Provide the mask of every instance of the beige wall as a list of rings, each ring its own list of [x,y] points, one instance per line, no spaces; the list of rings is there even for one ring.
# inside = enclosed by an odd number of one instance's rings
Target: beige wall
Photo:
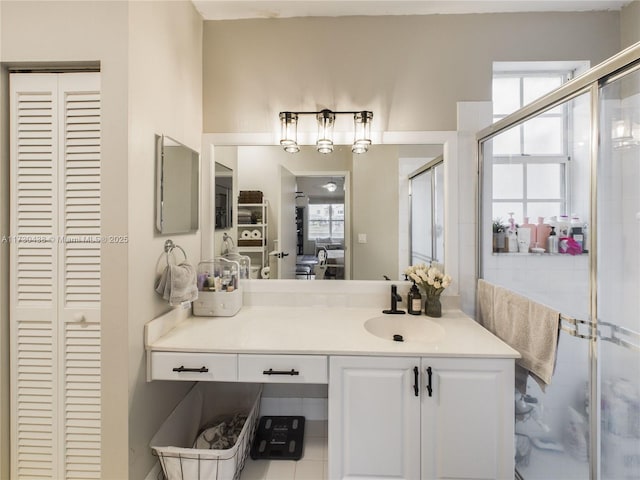
[[[160,235],[155,231],[155,134],[165,134],[195,150],[200,151],[202,128],[202,20],[191,3],[183,1],[133,2],[129,11],[129,123],[128,177],[131,181],[128,188],[129,208],[129,302],[128,306],[129,436],[129,479],[143,479],[156,460],[150,453],[149,442],[161,424],[191,384],[178,382],[146,382],[146,369],[143,333],[145,323],[170,308],[153,289],[154,279],[166,264],[163,248],[165,240],[169,238],[184,248],[191,263],[197,266],[200,256],[200,232],[188,234]],[[181,252],[175,251],[176,258],[181,261]]]
[[[2,1],[0,5],[2,12],[2,49],[0,57],[5,66],[20,64],[50,65],[56,63],[67,65],[73,62],[100,64],[102,93],[102,234],[127,234],[128,205],[126,191],[127,178],[121,174],[127,169],[127,37],[127,4],[123,2],[19,2]],[[123,372],[127,372],[127,355],[123,348],[127,341],[128,301],[129,295],[126,275],[128,244],[104,244],[102,252],[102,294],[103,410],[103,478],[126,479],[127,471],[126,462],[114,462],[113,458],[127,458],[127,384],[123,380]],[[2,164],[9,163],[5,155]]]
[[[379,145],[380,148],[370,149],[366,155],[353,155],[352,202],[353,212],[359,212],[352,219],[352,251],[353,279],[376,279],[383,280],[383,274],[393,279],[397,278],[398,266],[398,192],[398,147],[394,145]],[[361,244],[357,242],[358,233],[366,233],[368,243]],[[397,199],[392,202],[387,199]]]
[[[8,265],[9,255],[8,249],[0,247],[0,478],[9,478],[9,454],[10,450],[9,435],[9,403],[10,399],[9,392],[9,331],[9,305],[8,301],[9,271]],[[4,161],[9,158],[8,139],[8,112],[5,108],[0,110],[0,205],[9,205],[9,162]],[[4,236],[9,234],[9,216],[6,208],[0,208],[0,235]],[[0,101],[5,101],[8,97],[7,73],[0,66]],[[2,49],[2,35],[0,35],[0,61]],[[2,24],[2,11],[0,7],[0,33]]]
[[[625,48],[634,44],[640,41],[640,0],[635,0],[623,8],[620,13],[621,48]]]
[[[589,12],[581,13],[465,15],[266,19],[262,20],[205,21],[204,33],[204,132],[278,132],[277,113],[282,110],[314,110],[327,107],[336,110],[368,109],[374,112],[373,128],[378,131],[423,130],[456,130],[456,102],[490,100],[492,61],[589,60],[594,66],[618,51],[620,46],[619,12]]]
[[[100,65],[102,84],[102,234],[128,235],[129,244],[104,244],[102,256],[103,447],[102,479],[144,478],[155,461],[149,450],[149,440],[188,385],[145,382],[143,324],[168,308],[153,292],[153,281],[165,238],[156,235],[154,228],[154,133],[165,133],[199,151],[202,129],[202,76],[201,71],[202,21],[190,2],[56,2],[4,2],[0,2],[0,59],[5,67],[20,64],[53,65],[87,64]],[[171,237],[183,246],[194,263],[199,261],[200,235],[192,234]],[[2,166],[7,166],[6,127],[7,108],[0,117]],[[6,443],[2,442],[2,469],[0,478],[6,478]],[[6,177],[0,176],[1,198],[7,198]],[[6,72],[0,80],[0,91],[6,92]],[[6,438],[7,424],[3,416],[1,438]],[[2,335],[1,355],[6,355],[6,337]],[[7,314],[2,310],[2,331],[6,330]],[[3,208],[0,224],[6,220],[6,202],[2,202]],[[6,396],[7,384],[3,383],[2,394]],[[7,279],[5,267],[0,280]]]

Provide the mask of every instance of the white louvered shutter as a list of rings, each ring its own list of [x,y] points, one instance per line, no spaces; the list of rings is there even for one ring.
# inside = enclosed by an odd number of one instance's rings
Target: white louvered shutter
[[[100,478],[100,472],[100,206],[100,116],[99,74],[11,74],[11,96],[11,291],[10,296],[12,381],[12,476],[19,478]]]
[[[64,324],[63,341],[64,401],[64,470],[66,479],[100,479],[101,372],[100,367],[100,193],[100,168],[101,128],[99,75],[94,73],[61,75],[59,97],[64,108],[60,108],[60,167],[59,198],[64,200],[59,209],[59,222],[63,241],[59,242],[59,318]]]

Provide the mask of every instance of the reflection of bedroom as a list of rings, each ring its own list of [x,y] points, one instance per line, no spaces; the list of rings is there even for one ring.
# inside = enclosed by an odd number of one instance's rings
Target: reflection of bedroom
[[[345,211],[345,198],[344,177],[338,176],[297,176],[296,184],[296,279],[344,279],[345,251],[344,233]]]

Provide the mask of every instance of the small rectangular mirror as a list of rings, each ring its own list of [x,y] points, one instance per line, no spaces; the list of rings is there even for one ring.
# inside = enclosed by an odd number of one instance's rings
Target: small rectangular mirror
[[[221,230],[228,229],[233,226],[232,215],[233,193],[233,170],[217,162],[215,164],[215,230]]]
[[[156,229],[163,234],[186,233],[198,230],[199,222],[199,154],[195,151],[167,136],[156,135]]]

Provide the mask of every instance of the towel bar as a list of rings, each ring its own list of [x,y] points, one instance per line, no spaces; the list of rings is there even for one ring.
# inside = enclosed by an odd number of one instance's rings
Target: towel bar
[[[595,328],[595,324],[592,322],[576,319],[560,313],[560,329],[565,332],[573,336],[580,338],[591,340],[595,338],[591,333],[586,334],[580,333],[580,326],[584,325],[588,326],[590,332]],[[569,324],[568,326],[561,322],[565,322]]]
[[[583,325],[587,326],[591,332],[595,330],[596,335],[600,340],[612,343],[616,345],[640,352],[640,345],[632,340],[635,339],[637,343],[640,339],[640,333],[624,327],[607,322],[601,321],[597,323],[576,319],[560,313],[560,329],[569,334],[576,337],[591,340],[595,338],[592,333],[586,334],[580,333],[580,326]],[[603,330],[599,327],[602,327],[610,329],[607,336],[603,335]],[[569,326],[562,324],[563,321],[569,324]],[[621,337],[621,335],[627,337],[627,339]],[[633,336],[633,339],[628,338]]]
[[[640,333],[634,331],[630,329],[607,322],[601,321],[597,325],[610,329],[609,335],[605,337],[600,334],[602,333],[599,329],[598,334],[603,341],[607,341],[623,347],[637,351],[640,351],[640,345],[636,344],[629,340],[620,337],[619,334],[629,337],[635,337],[636,342],[640,340]]]

